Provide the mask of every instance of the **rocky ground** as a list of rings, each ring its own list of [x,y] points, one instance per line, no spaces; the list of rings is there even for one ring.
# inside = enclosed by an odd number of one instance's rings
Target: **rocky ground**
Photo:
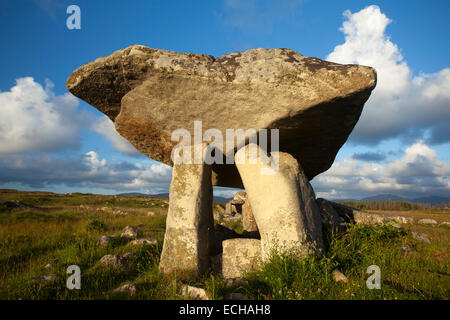
[[[201,279],[195,279],[189,274],[163,275],[158,268],[164,234],[168,200],[137,196],[107,196],[87,194],[57,194],[38,192],[18,192],[0,189],[0,299],[299,299],[448,299],[450,286],[449,252],[450,232],[450,211],[446,210],[359,213],[355,217],[358,223],[348,227],[345,232],[327,236],[327,253],[321,257],[310,257],[300,262],[295,257],[274,255],[268,263],[251,267],[252,271],[239,274],[238,281],[230,281],[213,270]],[[246,237],[241,214],[236,210],[243,202],[235,199],[234,204],[215,205],[216,234],[220,234],[225,238]],[[369,290],[366,286],[366,268],[371,265],[378,265],[381,270],[381,290]],[[67,270],[68,265],[78,265],[81,270],[81,290],[66,289]],[[238,249],[244,242],[227,240],[224,252],[251,248],[252,239],[248,239],[244,249]],[[224,255],[225,275],[234,273],[238,270]],[[384,226],[373,224],[386,221]]]

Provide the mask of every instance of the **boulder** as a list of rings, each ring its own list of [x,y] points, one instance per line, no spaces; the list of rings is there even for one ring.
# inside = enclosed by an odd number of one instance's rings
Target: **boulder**
[[[314,192],[303,171],[295,158],[286,153],[278,152],[272,152],[273,159],[268,158],[265,152],[256,145],[250,144],[237,151],[235,161],[244,184],[261,237],[263,260],[267,260],[274,249],[279,252],[288,252],[292,254],[304,255],[318,252],[323,249],[323,240],[320,210],[317,205]],[[252,150],[258,150],[257,154],[253,154]]]
[[[384,214],[380,214],[368,213],[360,211],[354,211],[354,219],[357,224],[373,225],[378,224],[389,224],[395,226],[399,223],[402,224],[410,224],[414,222],[413,217],[407,216],[398,215]]]
[[[247,198],[246,200],[242,206],[242,222],[244,231],[250,233],[258,233],[258,227],[256,223],[256,221],[253,214],[250,202]]]
[[[332,234],[338,234],[344,232],[345,230],[344,220],[341,218],[331,204],[326,200],[319,197],[316,201],[320,209],[320,211],[322,222],[330,227]]]
[[[226,279],[237,279],[241,278],[248,272],[255,270],[260,267],[262,255],[261,248],[261,241],[256,239],[230,239],[223,241],[222,268],[222,276]]]
[[[438,225],[438,222],[436,220],[428,218],[423,218],[425,219],[421,219],[416,223],[420,224],[431,225]]]
[[[237,204],[244,204],[246,200],[247,196],[245,191],[239,191],[237,192],[236,192],[233,198],[233,202]]]
[[[227,54],[217,58],[203,54],[181,53],[151,48],[140,45],[134,45],[79,67],[68,78],[66,86],[71,93],[97,108],[114,122],[116,130],[142,153],[153,159],[172,166],[171,151],[177,143],[171,140],[171,134],[175,129],[184,128],[193,136],[195,120],[202,120],[202,130],[216,128],[226,138],[226,129],[279,129],[280,151],[289,153],[301,164],[306,177],[310,179],[330,168],[338,151],[347,139],[359,118],[364,104],[369,97],[376,84],[376,72],[373,68],[356,65],[341,65],[306,56],[289,49],[255,49]],[[212,181],[215,186],[243,188],[242,181],[234,165],[216,164],[213,168]],[[235,152],[249,140],[248,136],[237,146],[217,146],[216,151],[232,158]]]
[[[329,203],[333,208],[341,219],[346,223],[354,223],[354,212],[360,212],[361,210],[345,205],[331,201],[328,201]]]

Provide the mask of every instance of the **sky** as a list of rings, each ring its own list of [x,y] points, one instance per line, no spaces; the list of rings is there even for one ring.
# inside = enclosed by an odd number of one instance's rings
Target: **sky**
[[[344,64],[353,63],[372,66],[377,70],[378,84],[365,106],[360,119],[345,145],[340,150],[332,167],[311,181],[317,196],[333,199],[357,199],[377,194],[388,193],[410,198],[428,195],[450,196],[450,42],[448,38],[450,27],[450,1],[387,1],[262,0],[172,1],[144,0],[114,1],[1,0],[0,5],[0,123],[0,187],[24,190],[46,190],[59,193],[84,192],[111,194],[130,192],[154,193],[167,192],[171,178],[171,168],[141,155],[115,131],[113,123],[94,108],[68,92],[64,84],[72,71],[84,64],[133,44],[181,52],[203,53],[215,56],[256,48],[290,48],[302,54]],[[66,11],[71,4],[79,5],[81,15],[81,29],[68,29],[66,23],[70,15]],[[231,196],[234,189],[216,188],[215,195]]]

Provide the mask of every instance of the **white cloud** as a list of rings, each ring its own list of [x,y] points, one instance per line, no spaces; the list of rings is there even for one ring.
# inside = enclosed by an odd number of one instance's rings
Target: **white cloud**
[[[75,189],[83,187],[108,189],[120,192],[127,191],[144,191],[148,189],[168,189],[170,184],[172,168],[163,164],[144,165],[127,162],[119,162],[109,163],[106,159],[102,159],[94,150],[81,155],[69,158],[56,157],[42,153],[34,153],[6,154],[0,157],[0,181],[5,184],[15,183],[36,188],[61,185],[69,186]]]
[[[116,131],[113,122],[106,116],[104,116],[99,119],[93,123],[92,128],[96,132],[101,134],[106,137],[107,140],[110,141],[114,148],[120,151],[129,155],[139,155],[140,153],[124,138]]]
[[[423,138],[425,133],[429,133],[428,142],[433,143],[444,143],[450,141],[450,68],[431,74],[423,74],[413,77],[410,70],[397,45],[390,40],[386,33],[386,28],[392,21],[374,5],[355,13],[348,11],[343,12],[346,20],[340,29],[345,35],[345,43],[335,47],[333,52],[327,56],[327,60],[339,63],[353,63],[372,66],[377,70],[378,78],[378,83],[365,107],[360,120],[351,136],[351,141],[364,144],[376,144],[385,139],[398,137]]]
[[[71,148],[79,146],[79,129],[83,119],[77,109],[78,101],[75,97],[69,94],[55,95],[52,91],[53,84],[48,81],[45,89],[31,77],[16,79],[16,85],[6,92],[0,92],[0,152],[5,153],[35,150],[43,150],[47,151],[65,148]]]
[[[401,158],[384,163],[370,163],[358,161],[351,156],[343,159],[334,163],[331,169],[317,177],[312,182],[318,196],[336,198],[360,198],[360,194],[389,193],[394,193],[412,197],[417,196],[424,192],[430,194],[444,195],[450,193],[450,164],[444,162],[438,159],[436,151],[431,148],[422,141],[419,140],[406,149],[404,154]]]

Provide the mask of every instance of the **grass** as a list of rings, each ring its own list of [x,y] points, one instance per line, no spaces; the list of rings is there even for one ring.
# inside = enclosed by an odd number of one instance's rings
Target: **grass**
[[[158,267],[164,234],[167,208],[166,200],[132,196],[105,196],[80,194],[58,195],[27,192],[0,192],[0,200],[16,200],[35,206],[14,209],[0,208],[0,299],[184,299],[178,294],[182,283],[203,287],[213,299],[223,299],[231,292],[240,292],[252,299],[448,299],[450,286],[449,253],[449,226],[436,227],[417,225],[410,226],[400,233],[396,228],[384,226],[370,227],[355,225],[350,227],[346,234],[328,239],[328,250],[322,257],[310,256],[302,260],[290,255],[272,255],[271,259],[258,270],[246,275],[247,284],[225,287],[223,280],[211,272],[199,280],[183,274],[165,275],[159,272]],[[137,226],[142,237],[158,239],[158,245],[137,247],[117,241],[106,247],[100,246],[97,239],[100,234],[119,235],[125,225]],[[100,258],[107,254],[124,254],[128,252],[135,252],[130,259],[132,268],[115,271],[106,269],[99,265]],[[67,266],[77,264],[81,270],[81,290],[67,290],[65,283]],[[381,270],[381,290],[369,290],[366,286],[366,268],[371,265],[378,265]],[[113,292],[119,285],[134,282],[138,288],[137,294],[131,297]],[[48,273],[58,274],[59,280],[53,283],[36,283],[31,280]],[[430,244],[419,242],[411,237],[410,230],[426,233],[431,240]],[[349,283],[335,283],[331,273],[337,268],[348,277]],[[118,215],[100,208],[115,207],[125,208],[129,215]],[[242,226],[239,222],[233,222],[228,225],[241,233]],[[407,245],[414,249],[412,253],[404,253],[401,247]],[[43,267],[50,262],[54,268],[47,272]],[[153,216],[146,215],[149,211],[156,212]]]

